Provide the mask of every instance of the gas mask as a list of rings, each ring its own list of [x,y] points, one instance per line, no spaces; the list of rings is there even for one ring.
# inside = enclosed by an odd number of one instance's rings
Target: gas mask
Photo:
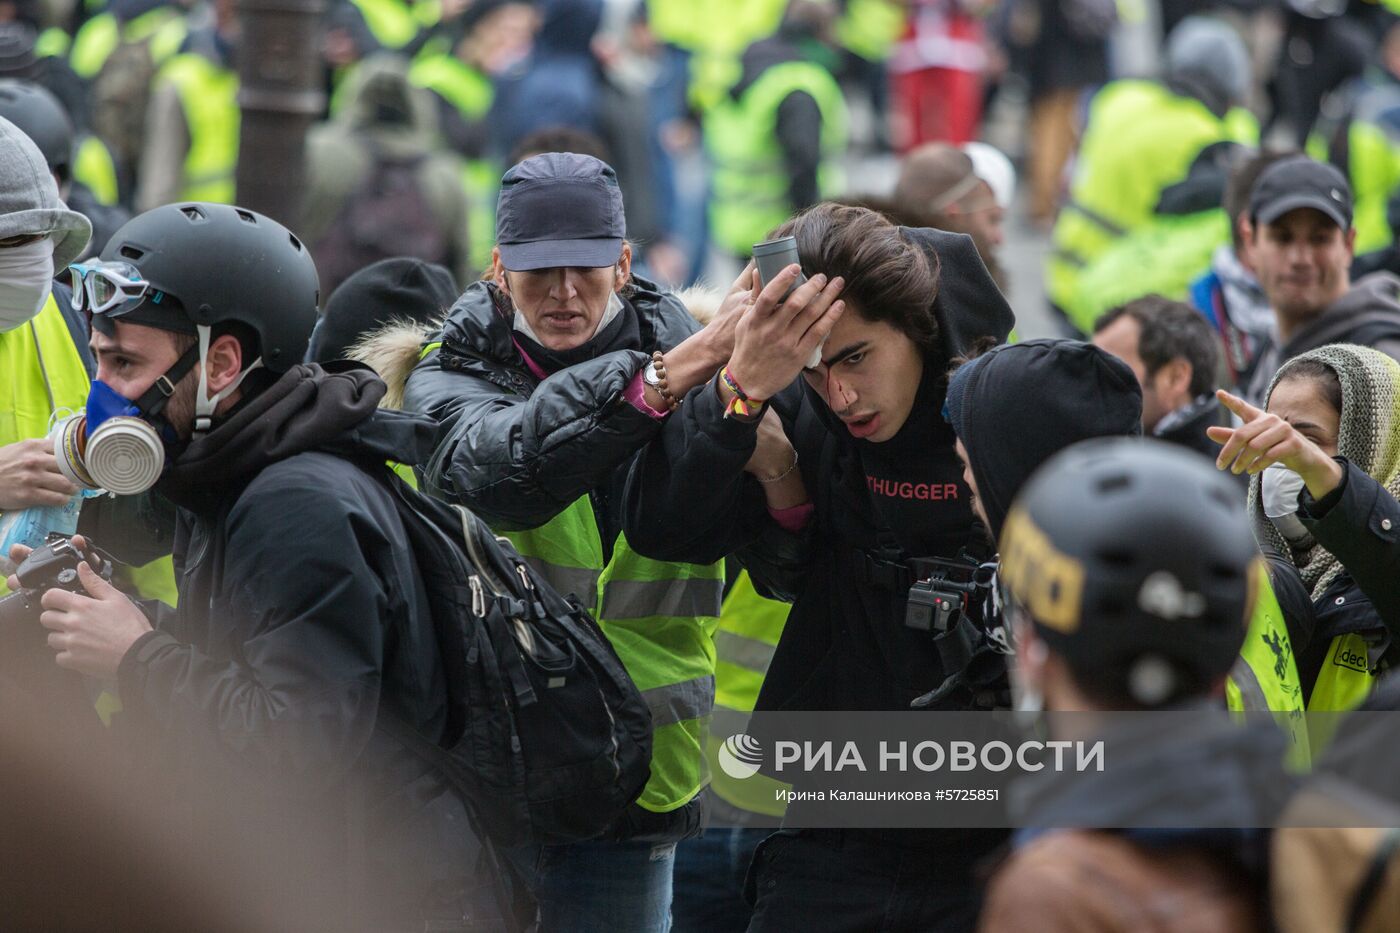
[[[12,330],[23,325],[38,315],[50,295],[54,273],[52,237],[46,236],[38,240],[18,246],[0,249],[0,332]]]
[[[1297,514],[1300,494],[1305,487],[1304,478],[1281,464],[1274,464],[1264,471],[1261,478],[1261,499],[1265,515],[1291,546],[1301,549],[1312,540],[1312,536]]]
[[[209,431],[217,404],[239,387],[248,374],[262,366],[261,357],[244,369],[232,383],[210,397],[206,366],[212,331],[208,325],[195,325],[197,341],[137,399],[129,399],[99,380],[92,383],[85,411],[62,420],[53,429],[54,449],[60,472],[76,486],[124,495],[144,493],[157,483],[166,466],[183,445],[177,431],[161,414],[178,384],[193,367],[200,366],[193,431],[195,438]],[[145,279],[137,268],[126,262],[94,260],[69,265],[74,279],[72,307],[89,315],[94,330],[110,335],[113,318],[120,319],[147,299],[156,306],[165,301],[165,294]]]
[[[60,421],[53,430],[54,450],[60,472],[73,484],[86,489],[102,489],[118,495],[136,495],[155,487],[168,463],[182,446],[177,431],[161,414],[179,382],[192,367],[207,356],[211,329],[200,325],[198,343],[192,347],[138,399],[130,400],[99,380],[92,383],[85,411]],[[240,385],[246,376],[261,365],[260,359],[242,371],[234,382],[212,396],[208,395],[207,372],[201,363],[197,393],[194,432],[196,436],[209,431],[217,404]]]

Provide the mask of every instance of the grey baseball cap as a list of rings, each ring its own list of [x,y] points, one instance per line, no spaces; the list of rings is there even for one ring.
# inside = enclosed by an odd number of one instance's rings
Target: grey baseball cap
[[[1268,167],[1258,178],[1251,192],[1249,214],[1255,224],[1269,224],[1291,211],[1300,208],[1312,208],[1326,215],[1343,231],[1350,229],[1353,217],[1352,192],[1345,176],[1334,166],[1316,161],[1304,155],[1281,160]]]
[[[91,222],[84,216],[68,209],[59,196],[56,182],[45,159],[34,142],[11,122],[0,117],[0,239],[33,234],[48,234],[52,236],[55,270],[61,270],[80,255],[91,237]]]
[[[602,267],[617,264],[626,232],[622,197],[613,168],[592,156],[558,152],[535,155],[510,168],[502,179],[497,209],[496,238],[503,266],[512,272],[562,267]]]

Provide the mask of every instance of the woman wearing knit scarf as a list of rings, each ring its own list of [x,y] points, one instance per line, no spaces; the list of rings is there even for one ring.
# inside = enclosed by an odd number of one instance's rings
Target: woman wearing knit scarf
[[[1269,388],[1264,412],[1223,391],[1220,399],[1245,423],[1239,428],[1210,428],[1209,435],[1223,445],[1217,466],[1251,474],[1248,506],[1258,540],[1270,559],[1275,588],[1287,617],[1309,712],[1351,709],[1367,697],[1378,674],[1400,661],[1400,478],[1400,365],[1375,350],[1353,345],[1331,345],[1297,356],[1280,368]]]

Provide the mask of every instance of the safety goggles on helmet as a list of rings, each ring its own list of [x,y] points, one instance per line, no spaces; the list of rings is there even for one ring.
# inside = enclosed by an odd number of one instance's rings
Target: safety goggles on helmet
[[[71,304],[73,309],[91,315],[107,314],[127,303],[134,303],[145,297],[152,289],[151,285],[132,264],[124,262],[93,260],[69,265],[73,278]]]

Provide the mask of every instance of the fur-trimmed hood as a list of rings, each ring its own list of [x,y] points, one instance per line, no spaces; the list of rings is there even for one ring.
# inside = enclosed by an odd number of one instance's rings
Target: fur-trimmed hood
[[[451,313],[435,321],[425,324],[397,321],[369,333],[350,349],[349,358],[365,363],[375,370],[389,387],[380,407],[399,409],[403,407],[405,387],[409,376],[425,354],[425,348],[440,339]],[[674,297],[699,324],[707,325],[717,313],[725,294],[721,289],[700,285],[675,293]]]

